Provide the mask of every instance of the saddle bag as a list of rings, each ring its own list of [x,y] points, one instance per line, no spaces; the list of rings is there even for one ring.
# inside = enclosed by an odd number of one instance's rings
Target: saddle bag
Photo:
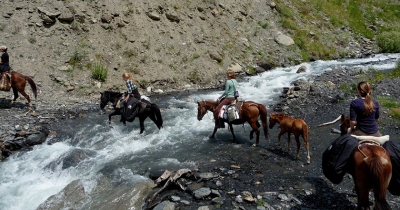
[[[228,116],[228,121],[230,122],[236,120],[240,118],[238,110],[236,106],[237,105],[230,105],[227,110]]]
[[[386,149],[390,156],[391,161],[392,165],[392,176],[389,185],[388,189],[391,194],[394,195],[400,195],[400,142],[388,141],[382,145],[384,149]]]
[[[0,83],[0,91],[10,91],[11,87],[11,82],[10,75],[8,74],[4,74],[1,76]]]
[[[341,136],[332,142],[332,143],[324,152],[322,158],[322,169],[325,176],[328,179],[334,184],[338,184],[341,183],[346,172],[348,162],[354,149],[358,146],[358,140],[350,135],[346,134],[346,135]]]
[[[123,101],[120,108],[121,110],[121,115],[122,119],[126,121],[131,122],[135,119],[135,117],[138,112],[138,108],[140,108],[140,107],[136,105],[139,103],[139,100],[134,97],[129,97],[128,101],[127,102]]]
[[[223,105],[220,110],[220,113],[219,111],[218,117],[224,119],[228,119],[226,107],[228,106],[224,105]]]

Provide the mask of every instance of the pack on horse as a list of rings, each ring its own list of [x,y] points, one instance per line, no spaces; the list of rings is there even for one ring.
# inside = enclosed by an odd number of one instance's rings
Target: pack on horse
[[[155,104],[148,101],[144,99],[141,99],[141,102],[137,105],[141,108],[140,109],[136,116],[137,117],[139,118],[140,126],[140,134],[142,134],[145,128],[144,127],[144,120],[148,117],[153,121],[158,128],[160,130],[163,126],[163,121],[160,108]],[[101,110],[103,110],[106,105],[110,102],[112,103],[114,110],[110,115],[109,113],[109,122],[111,122],[111,117],[115,115],[121,115],[121,111],[120,108],[116,108],[118,101],[122,98],[123,94],[123,93],[111,91],[104,91],[106,92],[101,92],[100,105]]]
[[[369,192],[372,190],[374,194],[374,209],[391,209],[391,208],[386,200],[386,194],[392,175],[392,165],[389,153],[376,141],[371,139],[377,138],[371,136],[369,140],[361,140],[358,145],[351,154],[350,160],[346,168],[346,172],[352,175],[358,200],[358,209],[370,209],[369,204]],[[348,134],[352,129],[350,126],[350,120],[349,116],[341,115],[334,121],[318,125],[318,127],[332,124],[340,120],[340,130],[342,136]]]
[[[25,88],[27,80],[30,85],[35,98],[36,100],[37,96],[37,89],[36,85],[33,80],[29,77],[17,72],[13,71],[12,70],[10,79],[11,81],[11,87],[13,91],[14,95],[13,101],[15,102],[18,97],[18,92],[22,94],[28,102],[29,106],[32,106],[31,103],[30,97],[26,94],[25,89]],[[2,90],[5,91],[9,91],[9,89],[7,90]],[[5,74],[2,75],[5,76]]]
[[[274,113],[269,115],[269,128],[272,129],[277,122],[280,126],[280,132],[278,135],[278,141],[280,146],[281,144],[280,138],[283,134],[288,133],[288,146],[287,151],[289,154],[290,146],[290,134],[292,133],[294,134],[297,146],[297,150],[296,157],[297,159],[299,157],[300,143],[299,137],[302,136],[304,140],[306,149],[307,151],[307,162],[309,165],[310,161],[309,145],[308,136],[308,127],[305,121],[301,119],[295,119],[288,116],[282,113]]]
[[[261,126],[258,120],[258,116],[260,116],[264,133],[266,139],[268,139],[267,111],[266,107],[264,105],[251,101],[237,101],[236,105],[239,110],[239,119],[229,122],[227,122],[233,137],[233,141],[237,142],[236,141],[232,125],[236,125],[243,124],[247,121],[252,128],[252,130],[250,133],[250,139],[254,139],[253,138],[254,131],[256,134],[256,143],[252,146],[257,146],[259,143],[259,138],[260,132],[259,127]],[[204,115],[209,111],[213,113],[218,105],[218,101],[208,100],[197,101],[198,105],[198,111],[197,118],[200,122]],[[219,125],[218,126],[217,121],[215,121],[214,129],[212,134],[209,138],[214,138],[214,137]]]

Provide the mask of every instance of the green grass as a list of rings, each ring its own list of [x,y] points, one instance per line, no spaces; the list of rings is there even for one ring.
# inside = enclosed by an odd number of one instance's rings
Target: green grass
[[[381,52],[386,53],[396,53],[400,52],[400,31],[387,31],[389,32],[384,32],[378,35],[377,38],[377,43],[379,47]]]
[[[391,53],[400,52],[400,5],[398,1],[376,0],[354,0],[350,1],[336,0],[323,1],[319,0],[309,0],[306,5],[303,0],[292,0],[289,5],[286,0],[276,0],[277,10],[280,14],[282,27],[286,28],[288,33],[294,40],[300,51],[304,61],[308,61],[313,58],[322,59],[333,59],[331,58],[354,56],[346,52],[336,51],[337,45],[346,47],[352,36],[358,39],[365,37],[369,39],[376,39],[381,53]],[[332,33],[316,34],[310,37],[310,32],[316,32],[321,31],[332,31]],[[342,28],[350,29],[351,33],[346,31],[338,32]],[[338,35],[343,37],[337,41]],[[261,25],[262,21],[257,24]]]
[[[400,120],[400,102],[399,102],[394,99],[387,97],[378,97],[377,99],[381,107],[383,107],[389,109],[389,110],[388,114],[394,118],[395,119]]]
[[[92,78],[101,82],[103,82],[107,79],[108,73],[108,72],[107,68],[103,65],[99,63],[98,63],[91,65]]]

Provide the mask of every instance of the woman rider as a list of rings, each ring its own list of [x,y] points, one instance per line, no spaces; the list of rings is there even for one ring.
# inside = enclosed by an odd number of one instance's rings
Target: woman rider
[[[216,124],[219,125],[219,128],[225,128],[223,120],[218,118],[218,114],[220,111],[223,105],[226,105],[232,102],[235,98],[234,94],[236,90],[236,88],[238,84],[235,78],[235,74],[233,70],[229,69],[228,69],[226,73],[227,79],[225,86],[225,90],[222,95],[218,98],[218,101],[220,101],[214,112],[214,119],[216,120]],[[221,100],[222,98],[222,102]]]

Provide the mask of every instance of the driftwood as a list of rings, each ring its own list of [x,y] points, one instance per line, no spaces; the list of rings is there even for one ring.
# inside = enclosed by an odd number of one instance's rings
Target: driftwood
[[[316,127],[319,127],[332,124],[340,120],[341,118],[341,116],[338,117],[338,118],[330,122],[322,123],[324,124],[320,124]]]
[[[181,176],[189,173],[189,175],[192,175],[190,169],[180,169],[179,171],[173,172],[166,170],[159,178],[155,180],[156,184],[158,185],[162,182],[166,180],[167,180],[163,187],[162,187],[156,192],[153,195],[147,202],[150,203],[155,199],[157,195],[163,191],[166,187],[172,183],[178,184],[182,190],[186,190],[186,187],[181,184],[178,182],[177,181]]]

